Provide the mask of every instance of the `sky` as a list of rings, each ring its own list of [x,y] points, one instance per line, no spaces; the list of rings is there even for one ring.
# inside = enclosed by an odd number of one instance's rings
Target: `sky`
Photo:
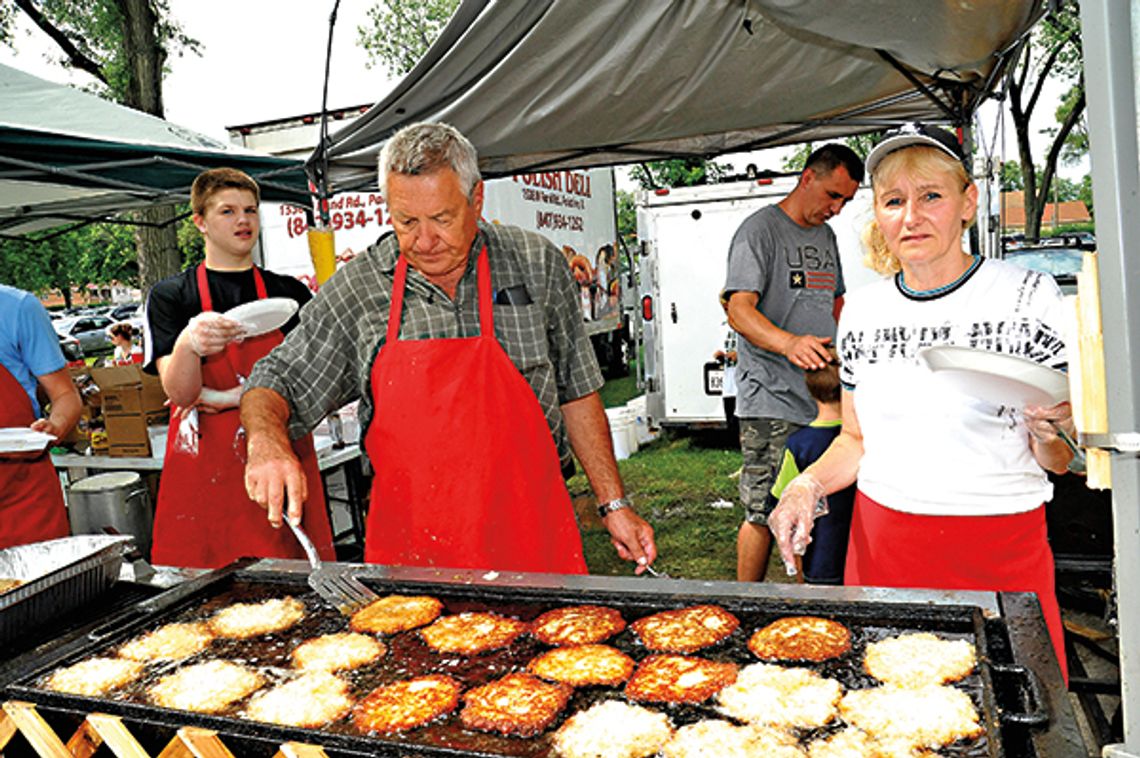
[[[169,0],[171,13],[187,35],[201,42],[202,56],[187,54],[168,60],[169,73],[163,82],[166,119],[221,140],[228,140],[226,127],[320,111],[331,0],[312,0],[284,3],[274,0]],[[366,12],[374,0],[341,0],[335,28],[328,101],[330,109],[375,103],[394,85],[384,68],[366,68],[367,54],[356,44],[357,26],[367,23]],[[52,81],[82,85],[91,81],[86,74],[69,75],[62,67],[45,59],[44,53],[59,57],[45,36],[17,14],[16,52],[0,45],[0,62]]]
[[[203,55],[184,54],[168,61],[170,72],[163,83],[167,120],[222,140],[230,139],[225,127],[282,118],[320,111],[329,19],[334,0],[308,0],[285,3],[275,0],[169,0],[171,12],[186,34],[200,41]],[[375,103],[396,84],[382,67],[366,68],[367,56],[356,43],[358,25],[368,24],[367,10],[376,0],[341,0],[335,29],[328,104],[334,109]],[[62,67],[47,60],[45,53],[58,56],[48,38],[26,22],[19,12],[16,51],[0,46],[0,62],[53,81],[83,85],[91,80],[84,74],[69,75]],[[741,172],[748,162],[756,162],[763,169],[781,170],[786,148],[756,154],[719,157]],[[993,114],[982,117],[983,139],[992,144],[998,119]],[[1059,174],[1075,181],[1088,172],[1087,163],[1076,167],[1061,167]],[[1005,131],[1005,159],[1017,160],[1012,125]],[[620,172],[619,187],[631,188]],[[1046,147],[1035,145],[1036,152],[1043,157]]]

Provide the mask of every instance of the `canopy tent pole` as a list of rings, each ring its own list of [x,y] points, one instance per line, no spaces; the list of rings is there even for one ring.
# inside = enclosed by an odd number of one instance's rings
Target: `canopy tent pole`
[[[1140,239],[1140,216],[1135,211],[1140,195],[1140,155],[1137,138],[1138,122],[1135,70],[1140,41],[1136,24],[1140,10],[1135,2],[1085,2],[1080,4],[1094,197],[1097,220],[1100,299],[1105,350],[1104,357],[1110,440],[1140,430],[1140,387],[1130,379],[1140,371],[1140,267],[1125,255],[1125,242]],[[1140,456],[1116,452],[1111,459],[1115,563],[1118,609],[1120,665],[1125,744],[1105,747],[1103,755],[1109,758],[1140,758],[1140,597],[1131,585],[1140,575]]]
[[[335,0],[329,21],[321,110],[321,121],[318,148],[320,159],[313,164],[310,188],[315,194],[315,213],[310,211],[307,233],[310,254],[314,267],[315,279],[319,288],[335,273],[336,265],[335,238],[330,223],[328,177],[328,111],[327,106],[333,38],[340,0]]]

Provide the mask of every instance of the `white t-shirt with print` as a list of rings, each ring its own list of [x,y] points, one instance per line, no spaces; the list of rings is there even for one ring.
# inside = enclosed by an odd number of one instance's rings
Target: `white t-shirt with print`
[[[865,447],[858,474],[858,488],[876,502],[899,511],[931,515],[996,515],[1029,511],[1052,497],[1052,486],[1031,452],[1020,408],[1005,407],[964,394],[919,362],[917,350],[931,345],[958,345],[1020,356],[1055,369],[1066,369],[1061,292],[1052,278],[1000,260],[977,258],[966,273],[951,285],[928,292],[909,291],[897,275],[849,293],[838,328],[842,383],[852,392]]]

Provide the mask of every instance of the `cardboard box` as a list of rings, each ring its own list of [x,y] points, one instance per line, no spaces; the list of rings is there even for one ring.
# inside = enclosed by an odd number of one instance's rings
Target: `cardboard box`
[[[109,456],[114,457],[149,457],[151,453],[148,430],[145,419],[141,414],[105,414],[104,418],[109,444]]]
[[[166,396],[159,378],[143,373],[137,365],[91,368],[92,377],[101,390],[103,411],[106,414],[135,414],[143,416],[161,414],[165,409]]]
[[[149,416],[168,411],[166,403],[168,399],[162,386],[161,380],[157,377],[139,371],[142,378],[140,401],[143,413]]]

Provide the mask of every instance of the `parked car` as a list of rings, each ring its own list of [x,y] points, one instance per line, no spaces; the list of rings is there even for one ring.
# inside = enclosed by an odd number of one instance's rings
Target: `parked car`
[[[68,335],[58,334],[60,346],[64,356],[69,365],[76,363],[82,362],[84,358],[82,347],[78,339]]]
[[[141,307],[141,303],[134,302],[132,303],[121,304],[114,307],[106,314],[113,320],[117,322],[122,321],[130,321],[140,314],[138,312]]]
[[[1066,233],[1061,236],[1066,246],[1076,247],[1088,250],[1096,250],[1096,237],[1090,232],[1082,231],[1080,232],[1072,232]]]
[[[1005,260],[1030,269],[1052,275],[1064,294],[1076,294],[1076,274],[1082,269],[1084,251],[1076,247],[1065,247],[1049,245],[1029,246],[1007,250],[1004,256]]]
[[[85,316],[70,317],[54,321],[53,324],[58,334],[77,338],[85,355],[97,355],[110,352],[114,349],[106,329],[115,322],[106,316],[96,315],[83,315]]]

